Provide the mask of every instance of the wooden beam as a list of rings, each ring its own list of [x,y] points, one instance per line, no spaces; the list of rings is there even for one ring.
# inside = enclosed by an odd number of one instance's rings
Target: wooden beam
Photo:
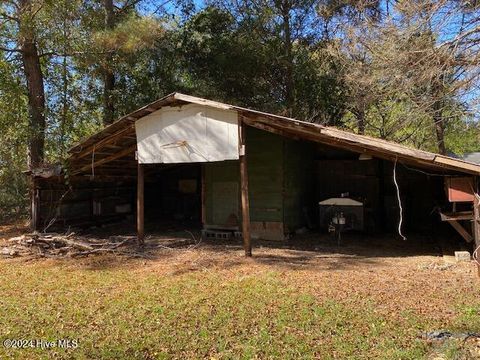
[[[144,168],[142,164],[138,163],[137,172],[137,241],[139,246],[144,246]]]
[[[445,213],[440,211],[441,220],[444,221],[449,221],[456,220],[454,221],[464,220],[471,221],[475,218],[474,217],[473,211],[463,211],[459,212]]]
[[[32,231],[38,231],[40,227],[40,193],[40,189],[37,188],[35,179],[32,176],[30,193],[31,195],[31,217],[30,226]]]
[[[229,110],[233,109],[233,107],[229,105],[210,100],[205,99],[192,96],[179,93],[175,93],[173,97],[177,100],[185,101],[191,103],[208,106],[224,110]]]
[[[475,190],[474,194],[473,211],[474,214],[473,219],[473,231],[474,247],[474,251],[477,250],[477,268],[478,275],[480,278],[480,264],[478,264],[480,260],[480,204],[479,185],[478,183],[480,178],[476,177],[474,179],[474,184]]]
[[[288,136],[289,134],[279,129],[260,122],[257,122],[249,119],[243,116],[241,116],[242,120],[243,123],[255,128],[269,132],[270,132],[277,135],[284,136]]]
[[[246,127],[239,115],[238,120],[239,148],[240,177],[242,221],[242,234],[245,253],[245,256],[250,257],[252,256],[252,250],[250,230],[249,198],[248,189],[248,176],[247,165],[246,142]]]
[[[83,172],[87,170],[92,169],[96,167],[114,160],[118,159],[127,155],[134,151],[135,151],[137,145],[135,144],[127,148],[117,152],[109,156],[99,159],[98,161],[94,161],[93,164],[84,165],[79,169],[73,171],[71,175],[75,175]]]
[[[283,130],[289,130],[299,134],[310,135],[322,140],[326,143],[335,143],[340,142],[348,144],[352,146],[378,151],[394,152],[397,157],[401,155],[414,157],[420,160],[433,161],[437,154],[430,153],[420,150],[414,149],[398,144],[384,140],[356,134],[330,127],[321,126],[317,124],[283,119],[278,118],[271,116],[250,116],[251,119],[266,124],[279,127]]]
[[[325,137],[320,134],[312,134],[308,132],[304,132],[300,133],[298,131],[294,131],[290,129],[281,129],[274,126],[268,125],[262,122],[257,121],[243,117],[243,121],[249,126],[275,134],[296,140],[300,140],[301,139],[310,141],[337,148],[340,148],[352,152],[369,154],[370,155],[390,161],[392,161],[395,159],[390,156],[384,156],[380,154],[367,151],[364,147],[357,146],[345,143],[330,139]]]
[[[128,180],[131,181],[137,179],[137,174],[125,175],[103,174],[96,174],[94,180],[97,181],[124,181]],[[79,175],[73,176],[69,179],[72,181],[77,181],[90,182],[92,181],[91,176],[92,175],[86,174],[82,175]]]
[[[367,154],[377,158],[393,162],[397,158],[387,151],[378,150],[371,150],[361,144],[348,142],[335,139],[320,133],[313,133],[310,131],[300,131],[301,129],[293,130],[289,128],[283,128],[277,124],[267,124],[260,121],[248,118],[243,115],[242,117],[245,124],[252,127],[279,135],[297,140],[301,139],[310,141],[337,148],[343,149],[351,152]],[[408,165],[431,169],[431,170],[439,172],[439,164],[434,164],[425,160],[399,155],[398,158],[399,162]],[[442,166],[444,171],[449,170],[447,166]]]
[[[447,220],[450,225],[468,242],[472,242],[473,238],[468,232],[458,221],[454,220]]]
[[[458,168],[459,171],[470,172],[476,175],[480,174],[480,169],[479,165],[473,164],[468,163],[461,160],[455,159],[440,155],[436,155],[435,158],[435,163],[453,167]]]
[[[102,139],[95,143],[91,146],[89,146],[85,149],[75,153],[72,153],[71,158],[73,159],[77,159],[85,156],[92,153],[94,148],[99,149],[110,143],[114,142],[115,141],[119,138],[126,134],[126,133],[134,131],[134,125],[130,125]]]
[[[101,147],[107,150],[111,150],[115,151],[119,149],[123,148],[123,146],[111,144],[109,143],[110,144],[106,144]],[[96,148],[95,152],[97,152],[97,149],[99,148]],[[88,152],[91,154],[92,151]]]
[[[356,134],[330,127],[320,126],[316,124],[284,119],[266,114],[256,115],[244,111],[242,114],[246,123],[250,126],[260,127],[256,124],[260,123],[268,126],[263,129],[277,134],[279,129],[285,134],[289,132],[296,134],[300,137],[309,140],[331,145],[337,147],[350,147],[352,151],[361,152],[367,152],[375,156],[391,160],[396,157],[405,159],[412,162],[416,162],[420,165],[429,165],[434,168],[442,168],[449,169],[453,171],[460,171],[477,175],[480,173],[480,166],[455,159],[420,150],[407,147],[403,145],[384,140]]]
[[[206,188],[205,165],[203,162],[201,165],[201,219],[203,227],[206,223],[206,195],[205,197]]]

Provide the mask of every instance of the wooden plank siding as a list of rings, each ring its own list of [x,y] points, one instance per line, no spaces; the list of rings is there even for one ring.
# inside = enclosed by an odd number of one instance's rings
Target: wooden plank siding
[[[313,148],[308,144],[284,138],[280,136],[253,128],[247,126],[248,170],[249,186],[250,218],[253,236],[277,240],[283,240],[285,234],[306,225],[303,207],[312,206],[313,184],[313,171],[309,159],[313,159]],[[242,219],[239,211],[234,214],[231,213],[231,208],[228,204],[234,195],[221,192],[215,184],[238,183],[239,176],[236,161],[205,163],[205,218],[207,225],[222,228],[229,228],[233,225],[231,221],[226,221],[234,215],[238,220],[237,227]],[[224,223],[219,223],[218,218],[226,219]],[[216,196],[221,198],[215,201]]]
[[[284,189],[283,193],[284,209],[284,225],[286,233],[292,233],[300,227],[308,226],[307,215],[312,222],[317,221],[312,217],[316,207],[314,184],[315,179],[314,164],[315,149],[313,144],[305,142],[288,139],[284,139],[284,156],[283,160],[284,174]]]
[[[255,222],[259,221],[278,222],[283,222],[283,203],[282,199],[283,183],[283,140],[281,137],[248,127],[247,145],[250,150],[249,158],[250,198],[250,207],[251,221]]]
[[[217,203],[214,202],[214,183],[236,183],[238,188],[239,170],[238,161],[230,161],[205,163],[205,219],[206,225],[211,225],[226,226],[228,217],[231,215],[231,208],[228,204],[235,201],[238,205],[239,194],[224,193],[216,195],[221,197]],[[219,221],[214,221],[214,206],[221,206],[221,208],[217,208],[215,211],[222,213],[225,220],[221,223],[214,223]],[[236,211],[233,215],[237,217],[237,222],[236,226],[238,227],[240,219],[240,214],[238,206]]]

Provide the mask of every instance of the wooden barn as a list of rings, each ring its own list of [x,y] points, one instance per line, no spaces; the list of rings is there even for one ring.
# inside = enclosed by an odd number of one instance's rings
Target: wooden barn
[[[282,241],[292,239],[303,229],[329,229],[341,219],[346,227],[367,233],[400,231],[404,233],[429,231],[440,224],[450,223],[458,236],[468,242],[480,244],[478,181],[480,166],[457,159],[414,149],[394,143],[314,124],[177,93],[173,93],[129,114],[73,147],[64,166],[32,170],[32,227],[40,231],[48,227],[90,226],[116,221],[136,223],[139,241],[158,224],[167,221],[201,227],[207,236],[242,236],[246,254],[251,255],[251,238]]]

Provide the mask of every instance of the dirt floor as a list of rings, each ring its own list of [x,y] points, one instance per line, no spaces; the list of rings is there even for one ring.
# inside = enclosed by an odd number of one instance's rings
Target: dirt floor
[[[298,289],[345,304],[360,299],[373,305],[376,312],[389,319],[400,321],[410,315],[430,319],[431,331],[444,329],[449,324],[458,323],[459,313],[472,306],[472,299],[480,301],[480,282],[474,262],[456,263],[453,254],[454,247],[442,246],[421,237],[412,237],[406,241],[396,240],[394,236],[367,237],[356,234],[346,234],[341,245],[337,245],[328,234],[305,234],[286,243],[254,241],[253,258],[244,258],[240,240],[227,241],[201,240],[198,232],[171,229],[160,235],[147,235],[145,250],[134,257],[107,255],[96,255],[78,259],[57,259],[18,258],[7,260],[16,264],[34,261],[57,262],[72,268],[93,269],[111,269],[129,267],[134,277],[136,273],[154,273],[160,276],[174,276],[195,272],[220,272],[226,276],[249,276],[273,271]],[[0,227],[0,248],[10,238],[26,231],[25,226],[18,224]],[[469,340],[470,349],[465,358],[480,356],[480,339]],[[98,237],[110,233],[112,228],[97,230]],[[432,358],[438,355],[433,347]],[[474,316],[480,316],[474,307]],[[463,325],[462,330],[468,329],[468,324]]]

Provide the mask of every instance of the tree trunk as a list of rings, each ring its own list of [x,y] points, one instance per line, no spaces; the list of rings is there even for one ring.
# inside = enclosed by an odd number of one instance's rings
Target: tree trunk
[[[365,113],[364,109],[360,109],[355,112],[355,114],[357,122],[357,130],[358,134],[364,135],[365,133]]]
[[[31,12],[31,0],[21,0],[19,10],[19,18],[22,19],[20,23],[20,40],[19,42],[27,85],[28,90],[29,112],[30,113],[29,122],[28,159],[28,167],[32,169],[41,165],[44,159],[45,129],[45,105],[44,82],[37,45],[35,41],[34,31],[31,25],[31,21],[29,12]]]
[[[431,93],[433,102],[431,106],[432,116],[434,124],[436,138],[437,142],[438,152],[443,155],[446,155],[446,150],[444,138],[445,126],[445,122],[443,116],[443,100],[445,97],[444,78],[444,74],[440,73],[434,80],[432,87],[432,93]]]
[[[284,33],[284,40],[285,62],[285,99],[287,110],[288,116],[294,116],[295,98],[295,93],[294,70],[292,50],[292,44],[291,27],[290,20],[291,22],[290,12],[291,6],[288,0],[281,2],[281,9],[283,23]]]
[[[446,156],[446,150],[444,138],[445,125],[443,117],[442,107],[440,101],[435,101],[433,108],[433,118],[435,130],[438,149],[439,153]]]
[[[111,124],[114,120],[114,114],[115,108],[114,99],[115,77],[113,70],[113,56],[108,50],[103,67],[104,92],[103,96],[104,114],[103,119],[104,125]],[[105,24],[105,30],[112,30],[114,27],[114,11],[113,0],[104,0]]]
[[[359,119],[358,117],[358,134],[364,135],[365,133],[365,114],[363,112],[360,115]]]

